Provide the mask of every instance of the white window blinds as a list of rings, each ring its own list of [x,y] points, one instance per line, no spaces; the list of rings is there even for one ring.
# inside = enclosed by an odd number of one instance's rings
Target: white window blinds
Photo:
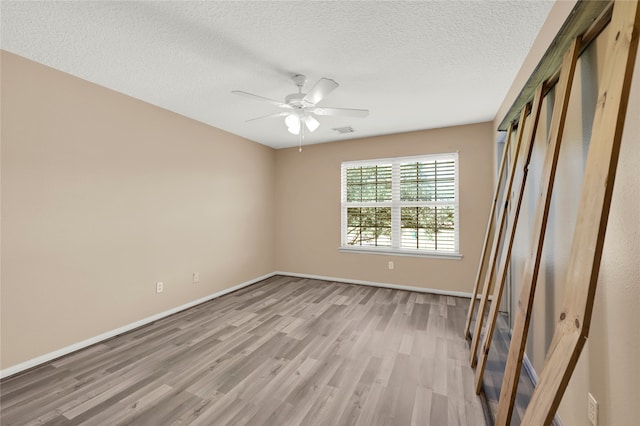
[[[409,252],[429,254],[458,254],[458,153],[447,154],[351,162],[342,163],[341,191],[342,199],[342,248],[362,249],[386,252]]]

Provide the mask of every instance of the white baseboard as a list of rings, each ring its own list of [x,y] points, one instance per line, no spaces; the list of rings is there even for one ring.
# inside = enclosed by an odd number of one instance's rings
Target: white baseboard
[[[534,389],[537,385],[539,380],[536,372],[526,353],[525,352],[523,359],[523,368],[531,380],[534,387]],[[552,422],[552,426],[563,426],[561,419],[557,413],[556,413]]]
[[[536,372],[526,353],[525,352],[523,359],[523,367],[525,371],[531,380],[533,384],[534,387],[536,387],[538,382],[538,377]]]
[[[292,273],[293,272],[276,271],[274,275],[280,275],[321,280],[325,281],[340,282],[353,284],[370,286],[402,290],[450,296],[458,297],[471,298],[472,294],[470,293],[418,287],[392,284],[388,283],[359,280],[344,278],[323,276],[310,274]]]
[[[254,284],[258,282],[276,275],[276,273],[269,273],[264,275],[223,290],[154,315],[82,341],[7,368],[0,371],[0,379],[16,374],[61,357],[118,335],[166,317],[176,313],[232,292]]]

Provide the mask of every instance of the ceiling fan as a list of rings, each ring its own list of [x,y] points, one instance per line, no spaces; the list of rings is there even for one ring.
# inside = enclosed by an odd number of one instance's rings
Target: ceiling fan
[[[302,131],[304,134],[304,126],[310,132],[315,131],[319,126],[318,116],[340,116],[362,118],[366,117],[370,111],[363,109],[352,109],[328,107],[320,107],[316,106],[322,99],[338,87],[338,83],[333,80],[325,78],[321,78],[308,93],[302,93],[302,89],[306,82],[306,76],[297,74],[292,77],[293,81],[298,88],[298,93],[294,93],[286,96],[284,102],[274,100],[242,91],[232,91],[232,93],[249,98],[270,103],[280,108],[284,109],[284,111],[247,120],[248,122],[266,118],[285,117],[284,121],[290,133],[297,135]]]

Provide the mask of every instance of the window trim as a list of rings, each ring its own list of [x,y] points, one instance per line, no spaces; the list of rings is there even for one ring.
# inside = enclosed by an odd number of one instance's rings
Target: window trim
[[[422,257],[453,259],[462,259],[459,243],[459,208],[460,204],[459,181],[459,156],[457,151],[449,153],[428,154],[413,156],[396,157],[349,161],[341,162],[341,190],[340,215],[341,219],[340,252]],[[454,206],[454,242],[456,251],[450,252],[400,248],[399,232],[400,228],[400,207],[423,206],[425,202],[409,202],[401,203],[399,197],[400,191],[392,191],[392,202],[347,202],[346,170],[349,168],[388,165],[392,165],[392,184],[400,185],[400,164],[423,161],[436,161],[440,159],[455,159],[455,188],[456,198],[454,202],[427,202],[431,205],[441,204]],[[392,211],[392,247],[355,246],[346,244],[347,228],[347,207],[390,207]]]

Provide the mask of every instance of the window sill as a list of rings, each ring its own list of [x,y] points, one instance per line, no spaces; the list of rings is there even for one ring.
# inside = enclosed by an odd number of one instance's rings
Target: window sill
[[[339,247],[339,251],[345,253],[353,253],[368,254],[392,256],[401,256],[435,258],[442,259],[459,260],[463,259],[463,255],[458,253],[445,253],[423,252],[408,250],[378,249],[380,248],[344,247]]]

